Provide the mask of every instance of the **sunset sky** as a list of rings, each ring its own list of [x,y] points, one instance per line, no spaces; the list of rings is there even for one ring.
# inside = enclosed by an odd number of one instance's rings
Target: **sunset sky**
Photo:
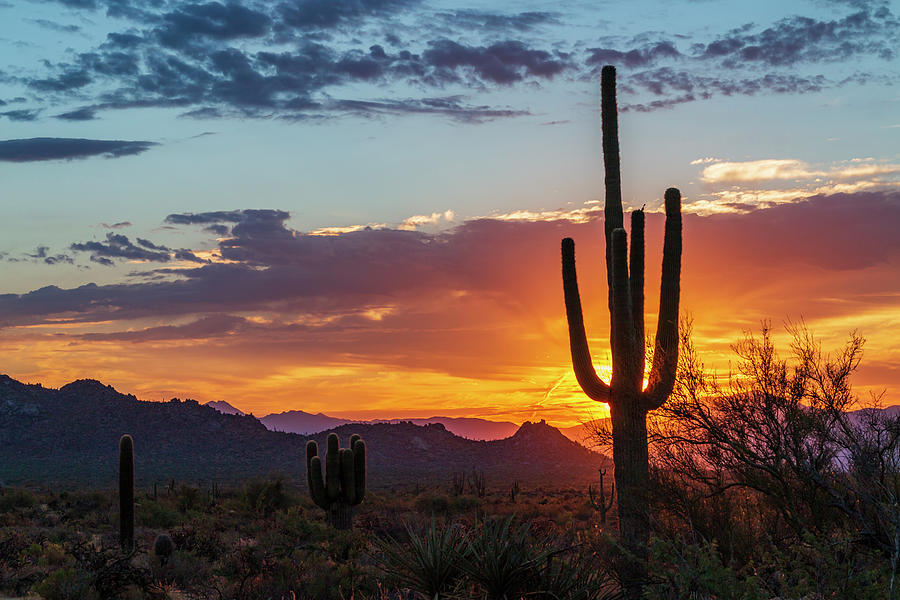
[[[607,63],[618,67],[623,196],[630,208],[647,207],[647,324],[655,329],[663,216],[658,212],[665,187],[680,187],[685,198],[682,310],[693,318],[696,345],[707,365],[727,373],[733,342],[768,319],[785,343],[784,323],[802,320],[833,350],[855,329],[868,341],[855,384],[861,395],[884,390],[886,404],[900,404],[900,3],[857,0],[774,1],[478,2],[407,0],[296,0],[211,2],[178,0],[0,0],[0,374],[55,387],[79,378],[95,378],[142,399],[223,400],[257,415],[296,409],[348,417],[466,416],[572,425],[604,411],[581,394],[571,372],[560,276],[559,239],[575,237],[587,326],[598,368],[609,362],[602,224],[603,178],[599,115],[599,71]]]

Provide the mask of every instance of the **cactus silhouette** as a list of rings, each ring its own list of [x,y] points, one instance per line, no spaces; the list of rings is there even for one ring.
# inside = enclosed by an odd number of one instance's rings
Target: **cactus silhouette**
[[[588,486],[589,500],[590,505],[596,510],[600,512],[600,523],[605,525],[607,521],[607,514],[612,507],[615,495],[615,484],[613,484],[607,501],[604,483],[604,478],[607,472],[605,469],[599,468],[599,488],[595,489],[592,484]]]
[[[125,552],[130,552],[134,545],[134,450],[132,437],[126,434],[121,437],[119,447],[119,492],[120,514],[120,547]]]
[[[604,210],[612,373],[609,385],[600,379],[593,365],[586,337],[576,275],[573,239],[562,240],[562,271],[572,359],[576,379],[589,398],[610,404],[620,542],[626,551],[619,571],[627,598],[639,598],[645,574],[644,566],[650,529],[647,491],[649,478],[646,414],[663,404],[673,390],[678,357],[678,321],[681,257],[681,195],[676,188],[665,191],[665,211],[666,215],[659,314],[652,365],[647,388],[643,389],[645,354],[644,321],[644,215],[642,210],[632,211],[630,272],[623,218],[614,66],[605,66],[601,73],[601,113],[606,197]]]
[[[315,441],[310,440],[306,446],[307,482],[314,503],[327,512],[329,523],[337,529],[352,529],[352,508],[359,504],[365,496],[366,484],[365,444],[358,434],[351,435],[349,448],[340,448],[338,434],[332,433],[327,436],[325,463],[325,473],[323,478],[321,459],[318,455],[318,448]]]

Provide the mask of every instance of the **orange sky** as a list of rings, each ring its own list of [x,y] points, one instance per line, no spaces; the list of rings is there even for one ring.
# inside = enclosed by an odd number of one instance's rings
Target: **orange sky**
[[[570,425],[604,413],[605,408],[581,395],[570,369],[559,262],[559,239],[574,237],[589,338],[599,367],[608,361],[608,333],[601,215],[589,210],[568,221],[554,214],[516,220],[471,220],[441,234],[378,229],[318,237],[293,231],[276,218],[252,234],[236,230],[220,247],[217,264],[184,267],[177,278],[132,278],[108,285],[0,296],[0,370],[17,379],[57,387],[77,378],[93,377],[144,400],[194,397],[198,401],[223,400],[257,416],[292,409],[358,418],[384,417],[471,416],[516,421],[544,418],[557,425]],[[855,381],[858,392],[886,390],[886,404],[900,403],[900,234],[900,192],[863,192],[823,196],[741,213],[685,215],[681,310],[693,316],[696,347],[706,363],[726,373],[731,343],[769,318],[785,351],[783,322],[803,319],[828,349],[836,349],[854,328],[867,339],[863,361]],[[655,329],[663,216],[650,213],[647,228],[647,332]]]

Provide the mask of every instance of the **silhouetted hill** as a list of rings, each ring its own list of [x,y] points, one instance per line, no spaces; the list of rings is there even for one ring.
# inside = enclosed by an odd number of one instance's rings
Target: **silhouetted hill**
[[[477,418],[455,417],[442,417],[438,416],[420,419],[375,419],[367,421],[356,421],[333,417],[320,413],[312,414],[297,409],[276,414],[270,414],[259,419],[270,430],[310,435],[349,423],[369,424],[410,422],[417,425],[440,423],[449,431],[460,437],[476,440],[491,440],[502,439],[513,435],[519,426],[510,422],[498,422]]]
[[[224,414],[227,414],[243,416],[246,414],[225,401],[208,401],[205,405],[213,408]]]
[[[111,486],[116,482],[118,440],[123,433],[130,433],[135,439],[136,480],[140,486],[173,479],[195,483],[199,480],[230,482],[280,471],[305,487],[305,446],[308,436],[270,431],[253,416],[228,415],[193,401],[143,402],[93,380],[79,380],[57,390],[35,385],[26,385],[0,374],[0,480],[8,484],[51,484]],[[366,441],[370,487],[376,489],[400,483],[425,482],[448,483],[454,471],[477,469],[485,471],[489,489],[518,479],[525,483],[566,486],[592,479],[603,458],[566,439],[559,431],[543,423],[526,423],[509,439],[486,442],[463,439],[449,432],[441,423],[424,426],[403,422],[395,424],[346,424],[334,429],[345,442],[352,433],[360,433]],[[323,453],[327,431],[314,435]]]
[[[313,414],[298,410],[292,410],[276,414],[271,414],[259,419],[269,430],[300,434],[303,435],[316,433],[351,422],[353,421],[328,416],[321,413]]]

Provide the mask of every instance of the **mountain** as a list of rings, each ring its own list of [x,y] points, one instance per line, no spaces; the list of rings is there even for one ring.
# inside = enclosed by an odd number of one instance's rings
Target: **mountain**
[[[437,416],[424,419],[408,419],[416,425],[441,424],[449,431],[458,436],[473,440],[487,440],[485,441],[504,439],[513,435],[521,427],[514,423],[503,421],[492,421],[479,418],[453,417],[444,417]],[[400,422],[399,418],[389,422]]]
[[[574,426],[560,429],[561,433],[571,440],[590,448],[592,447],[591,439],[598,428],[608,428],[610,425],[610,418],[604,418],[591,421]]]
[[[139,487],[174,479],[179,482],[217,481],[227,484],[276,472],[283,473],[300,486],[305,487],[305,446],[309,436],[271,431],[253,416],[229,415],[191,400],[146,403],[94,380],[79,380],[57,389],[24,384],[0,374],[0,481],[10,484],[114,487],[117,475],[119,437],[126,432],[134,437],[136,478]],[[568,487],[592,480],[598,467],[609,460],[574,443],[545,423],[525,423],[507,440],[475,441],[456,436],[439,423],[420,426],[407,421],[398,423],[349,423],[333,428],[344,444],[351,434],[358,433],[366,440],[368,480],[372,490],[413,482],[449,484],[453,473],[475,469],[484,471],[489,489],[507,485],[516,478],[524,484]],[[313,435],[323,453],[328,430]]]
[[[435,417],[415,419],[377,419],[366,421],[356,421],[327,416],[321,413],[313,414],[298,410],[293,410],[275,414],[271,414],[259,419],[269,430],[309,435],[342,425],[352,423],[369,424],[410,422],[420,426],[439,423],[452,433],[460,437],[475,440],[495,440],[509,437],[517,431],[519,426],[510,422],[497,422],[478,418],[452,417]]]
[[[246,414],[234,407],[225,401],[208,401],[205,405],[213,408],[224,414],[244,416]]]
[[[332,417],[319,413],[313,414],[298,410],[292,410],[276,414],[271,414],[261,418],[260,421],[270,430],[306,435],[316,433],[353,422],[351,420]]]

